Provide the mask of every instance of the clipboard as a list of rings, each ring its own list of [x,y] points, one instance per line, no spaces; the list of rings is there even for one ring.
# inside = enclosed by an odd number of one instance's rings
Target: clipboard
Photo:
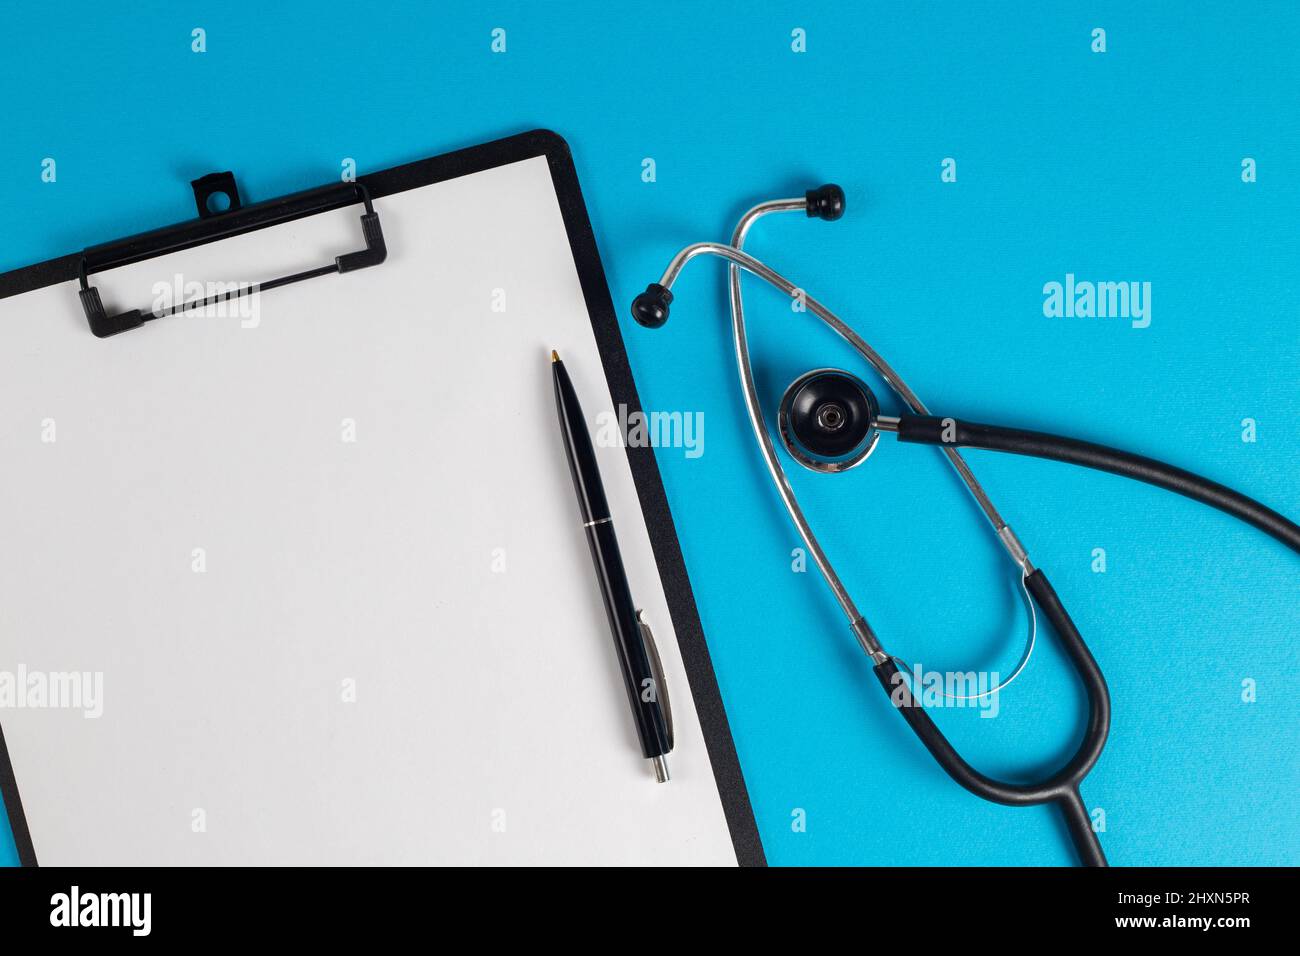
[[[492,392],[493,344],[553,334],[570,300],[585,307],[591,328],[554,344],[577,359],[584,404],[641,409],[569,148],[556,133],[538,130],[246,207],[231,172],[193,181],[198,219],[0,275],[0,367],[21,371],[10,396],[41,393],[50,413],[32,420],[37,402],[21,402],[0,425],[0,447],[19,448],[18,430],[53,429],[44,463],[21,491],[31,497],[9,528],[33,550],[7,562],[23,586],[43,592],[0,619],[24,650],[72,653],[131,665],[106,678],[93,733],[84,712],[0,709],[0,790],[23,865],[35,865],[46,841],[62,846],[51,863],[119,862],[48,835],[90,801],[173,790],[155,805],[157,838],[138,820],[126,862],[243,863],[211,846],[279,844],[259,861],[305,862],[581,862],[592,849],[569,846],[574,827],[546,828],[576,803],[590,824],[621,813],[600,835],[617,844],[616,862],[715,862],[718,824],[737,863],[763,865],[763,851],[652,448],[633,445],[601,452],[608,479],[633,577],[639,540],[646,545],[640,584],[656,576],[663,620],[656,620],[687,775],[661,788],[643,777],[574,506],[550,408],[548,352],[537,347],[536,384],[504,399]],[[509,681],[496,673],[425,666],[450,647],[461,663],[479,660],[458,634],[414,626],[391,607],[417,606],[420,626],[437,620],[439,601],[465,616],[463,593],[508,595],[512,583],[580,558],[552,587],[587,586],[570,623],[567,604],[537,608],[531,629],[503,634],[467,617],[449,619],[474,632],[505,671],[521,648],[562,647],[588,672],[534,695],[517,673],[511,686],[530,699],[475,709]],[[555,485],[554,512],[538,516],[531,538],[476,499],[472,516],[440,514],[430,494],[497,481],[511,441],[555,456],[506,476],[523,498]],[[559,748],[547,788],[515,808],[492,806],[487,794],[509,794],[517,741],[553,719],[594,746]],[[282,692],[313,753],[360,759],[358,770],[301,763],[303,743],[270,722],[244,724],[245,706],[264,707],[267,691]],[[494,287],[458,288],[456,231],[475,219]],[[58,746],[42,755],[28,735],[51,713],[84,751],[85,772]],[[190,281],[229,249],[255,283],[219,282],[189,295]],[[153,756],[136,753],[106,717],[124,706],[157,746]],[[492,451],[475,461],[476,408],[486,424],[514,422],[536,435],[483,434]],[[392,383],[422,347],[429,395]],[[461,814],[443,847],[420,839],[421,820]],[[222,795],[217,809],[175,782],[203,778]],[[543,236],[534,255],[558,265],[530,273],[520,235]],[[442,557],[427,548],[431,529],[473,552]],[[140,286],[161,263],[186,265],[187,277]],[[477,771],[490,778],[476,805],[460,799]],[[427,482],[429,494],[404,499],[373,480],[386,474],[399,492]],[[442,568],[456,594],[429,585],[423,561]],[[269,607],[284,630],[248,639]],[[367,445],[356,432],[383,430],[387,414],[405,425]],[[376,719],[354,726],[373,700],[377,689],[390,692]],[[350,416],[344,397],[360,377],[373,387],[351,397],[364,413]],[[427,677],[428,694],[391,691],[415,676]],[[174,544],[181,565],[160,572],[154,560]],[[438,389],[450,362],[464,367],[454,389]],[[88,637],[72,626],[40,634],[46,620],[104,630]],[[247,546],[273,540],[288,528],[292,547]],[[680,826],[639,829],[665,812]],[[517,214],[506,205],[514,193],[534,198]],[[357,842],[375,831],[393,839],[378,846]],[[395,820],[371,827],[367,806]],[[447,713],[448,696],[475,712]],[[211,197],[224,193],[230,207],[217,213]],[[489,617],[500,608],[484,600],[473,606]],[[196,399],[187,389],[212,390],[212,402]],[[286,250],[292,267],[266,261]],[[203,517],[227,507],[226,524]],[[43,461],[28,444],[18,458]],[[446,263],[419,258],[439,248]],[[78,441],[96,448],[78,460]]]

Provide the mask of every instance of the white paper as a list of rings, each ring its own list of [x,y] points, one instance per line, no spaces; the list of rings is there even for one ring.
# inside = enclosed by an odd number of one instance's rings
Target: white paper
[[[657,635],[672,695],[677,741],[670,784],[656,785],[640,755],[557,430],[548,351],[561,351],[590,418],[612,405],[545,158],[538,158],[377,200],[391,255],[384,266],[268,291],[257,299],[258,317],[171,317],[105,341],[90,336],[72,282],[0,302],[0,672],[103,674],[101,717],[73,708],[6,707],[0,714],[37,855],[42,864],[735,863],[735,858],[623,448],[598,448],[632,586]],[[152,304],[157,282],[270,279],[362,246],[356,206],[94,276],[111,310]]]

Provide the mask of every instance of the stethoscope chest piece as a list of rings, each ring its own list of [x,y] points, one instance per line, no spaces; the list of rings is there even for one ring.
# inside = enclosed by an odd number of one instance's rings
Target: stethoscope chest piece
[[[842,472],[859,464],[872,454],[880,435],[875,425],[880,411],[875,396],[860,379],[842,370],[823,368],[810,371],[796,379],[784,392],[778,414],[778,428],[782,443],[793,458],[806,468],[823,473]]]

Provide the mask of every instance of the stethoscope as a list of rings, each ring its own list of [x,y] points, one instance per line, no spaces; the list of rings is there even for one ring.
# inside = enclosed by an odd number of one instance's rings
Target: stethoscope
[[[746,411],[775,489],[891,701],[937,762],[957,783],[986,800],[1012,806],[1059,805],[1082,864],[1103,867],[1107,862],[1078,787],[1100,757],[1110,729],[1110,698],[1105,678],[1044,573],[1032,565],[1026,549],[993,504],[957,448],[972,447],[1051,459],[1105,471],[1153,484],[1212,506],[1257,527],[1300,553],[1300,527],[1275,511],[1224,486],[1162,462],[1096,444],[1060,436],[933,416],[903,379],[859,334],[796,284],[741,250],[753,222],[770,213],[804,211],[807,217],[833,221],[842,217],[846,201],[841,187],[826,184],[800,197],[763,202],[742,215],[729,244],[698,242],[679,251],[660,278],[632,301],[632,315],[639,324],[655,329],[666,323],[673,298],[671,289],[687,262],[704,254],[729,260],[729,295],[735,353]],[[869,363],[910,412],[894,417],[881,414],[874,394],[859,378],[839,369],[819,368],[800,376],[783,394],[777,413],[779,439],[792,458],[802,466],[824,473],[839,473],[860,464],[875,450],[881,432],[893,433],[900,441],[938,446],[976,501],[1016,569],[1031,612],[1035,603],[1050,623],[1086,690],[1090,712],[1083,739],[1073,756],[1058,770],[1033,783],[1011,784],[989,777],[968,764],[942,734],[913,694],[896,658],[886,652],[827,558],[797,500],[764,419],[750,361],[741,290],[742,269],[790,295],[848,342]],[[1011,677],[986,693],[1004,688],[1022,671],[1033,648],[1036,618],[1033,614],[1027,648]]]

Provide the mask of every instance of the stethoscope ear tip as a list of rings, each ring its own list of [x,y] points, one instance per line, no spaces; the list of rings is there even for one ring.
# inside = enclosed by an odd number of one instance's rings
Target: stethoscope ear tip
[[[835,221],[843,216],[845,209],[845,195],[843,190],[840,186],[833,184],[827,184],[806,191],[806,211],[809,218],[819,218],[826,221]]]
[[[658,283],[651,283],[644,292],[635,297],[631,306],[631,313],[637,323],[647,328],[658,328],[663,326],[667,321],[673,296],[669,289]]]

